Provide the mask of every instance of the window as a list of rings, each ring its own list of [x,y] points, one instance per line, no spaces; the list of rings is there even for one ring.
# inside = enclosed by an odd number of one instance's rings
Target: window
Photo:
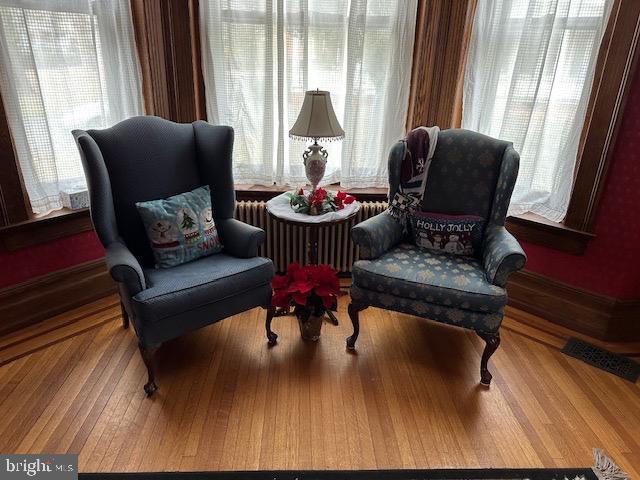
[[[129,0],[39,0],[0,0],[0,87],[21,172],[33,212],[38,214],[61,208],[59,193],[62,189],[86,187],[78,152],[71,134],[72,129],[105,128],[125,118],[143,113],[142,97],[140,87],[140,69],[135,51],[134,35]]]
[[[301,155],[305,147],[303,142],[288,139],[288,131],[297,117],[306,89],[330,90],[334,109],[346,133],[344,141],[326,144],[329,156],[324,183],[340,181],[343,187],[387,185],[387,155],[392,144],[403,136],[409,93],[417,1],[381,0],[365,2],[342,0],[277,0],[273,2],[246,0],[200,0],[200,27],[203,33],[202,59],[208,118],[212,123],[232,125],[235,129],[234,174],[236,182],[265,184],[280,183],[297,184],[306,183]]]
[[[477,5],[465,77],[462,127],[513,142],[521,157],[520,171],[509,211],[511,215],[533,212],[555,222],[562,221],[566,215],[572,190],[574,171],[599,50],[612,2],[607,0],[486,0]]]

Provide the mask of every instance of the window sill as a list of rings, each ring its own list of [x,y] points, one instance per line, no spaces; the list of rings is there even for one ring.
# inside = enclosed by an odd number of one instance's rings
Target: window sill
[[[507,230],[515,236],[518,240],[547,247],[575,255],[583,255],[590,240],[594,238],[594,234],[570,228],[560,223],[552,222],[538,215],[529,213],[522,215],[507,217],[506,226]]]
[[[280,194],[297,188],[287,185],[275,185],[269,186],[253,185],[235,184],[236,196],[237,201],[267,201]],[[387,188],[354,188],[344,190],[348,193],[353,195],[360,201],[387,201]],[[340,190],[340,186],[336,184],[332,184],[322,188],[332,191],[336,191]]]
[[[0,245],[4,250],[13,251],[83,232],[93,230],[88,209],[74,210],[63,209],[42,217],[38,217],[6,227],[0,228]],[[589,241],[594,238],[594,234],[569,228],[559,223],[551,222],[535,214],[526,214],[507,218],[506,228],[519,240],[576,255],[583,255]],[[266,201],[282,193],[293,189],[293,187],[278,185],[268,186],[246,185],[236,185],[236,197],[238,201]],[[357,188],[346,190],[362,201],[386,201],[387,190],[383,188]],[[329,185],[326,189],[338,191],[339,185]]]
[[[93,229],[88,209],[73,210],[62,209],[43,216],[37,217],[15,224],[0,228],[0,244],[4,250],[13,251],[83,232]]]
[[[536,214],[525,214],[506,218],[506,227],[518,240],[547,247],[575,255],[583,255],[589,241],[594,238],[594,234],[569,228],[560,223],[552,222]],[[266,201],[286,191],[290,191],[294,187],[278,185],[269,186],[249,185],[236,185],[236,196],[238,201]],[[361,201],[387,201],[387,188],[364,188],[362,189],[349,189],[348,193],[355,195]],[[325,188],[338,191],[339,185],[330,185]]]

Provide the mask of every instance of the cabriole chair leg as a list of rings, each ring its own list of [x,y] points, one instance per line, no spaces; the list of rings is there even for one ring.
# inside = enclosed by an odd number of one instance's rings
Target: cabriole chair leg
[[[480,368],[481,382],[482,385],[489,386],[492,380],[492,376],[488,369],[488,361],[500,345],[500,336],[499,332],[491,333],[476,332],[486,343],[486,345],[482,355]]]
[[[278,335],[271,330],[271,323],[274,316],[276,312],[276,308],[272,306],[268,306],[270,307],[265,307],[267,311],[266,314],[266,323],[265,321],[266,334],[268,341],[269,345],[275,345],[277,341]]]
[[[158,388],[155,382],[155,376],[153,366],[153,355],[159,346],[148,347],[144,345],[140,340],[138,344],[141,355],[144,363],[147,369],[148,375],[148,382],[144,386],[144,390],[147,397],[150,397]]]
[[[122,318],[123,328],[126,329],[129,327],[129,316],[122,301],[120,303],[122,315]]]
[[[368,307],[365,305],[351,302],[348,307],[348,313],[352,323],[353,327],[353,334],[347,338],[346,345],[348,350],[355,350],[355,344],[359,335],[359,312],[363,310]]]

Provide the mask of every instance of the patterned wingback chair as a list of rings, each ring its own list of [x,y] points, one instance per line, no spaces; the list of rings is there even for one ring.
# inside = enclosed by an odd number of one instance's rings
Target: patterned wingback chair
[[[481,362],[481,384],[489,385],[492,377],[487,367],[488,360],[500,344],[499,331],[507,298],[505,287],[509,274],[524,267],[526,257],[519,243],[504,227],[507,210],[518,172],[519,156],[510,143],[467,130],[451,129],[440,132],[428,176],[421,208],[425,211],[457,215],[476,215],[485,218],[481,255],[477,258],[451,255],[418,248],[404,236],[400,224],[385,212],[352,227],[352,238],[360,248],[360,260],[354,263],[349,312],[355,332],[347,340],[347,348],[354,349],[359,332],[359,312],[370,306],[401,312],[474,330],[486,343]],[[393,198],[398,188],[404,147],[400,141],[392,149],[389,156],[389,199]]]

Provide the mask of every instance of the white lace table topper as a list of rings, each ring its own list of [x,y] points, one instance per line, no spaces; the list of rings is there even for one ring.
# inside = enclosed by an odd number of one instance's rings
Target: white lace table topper
[[[338,222],[343,220],[355,213],[359,210],[360,206],[359,202],[355,201],[353,203],[346,205],[344,209],[326,213],[321,215],[310,215],[294,212],[290,205],[290,200],[287,194],[292,192],[286,192],[267,201],[267,208],[270,213],[280,219],[298,222],[311,223]]]

